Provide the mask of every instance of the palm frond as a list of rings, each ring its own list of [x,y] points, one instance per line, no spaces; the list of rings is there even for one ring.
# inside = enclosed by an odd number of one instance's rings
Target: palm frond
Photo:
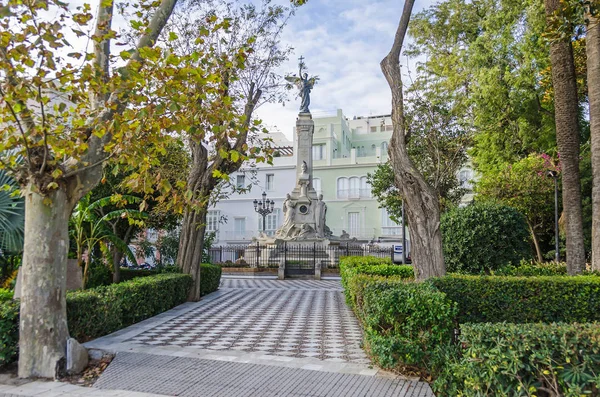
[[[0,170],[0,200],[0,250],[10,252],[19,252],[23,250],[25,211],[24,200],[19,196],[15,196],[15,192],[18,188],[17,182],[4,172]]]

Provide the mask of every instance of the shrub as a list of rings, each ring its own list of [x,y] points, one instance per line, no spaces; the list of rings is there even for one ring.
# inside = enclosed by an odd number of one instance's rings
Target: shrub
[[[600,324],[497,324],[484,323],[461,325],[460,345],[462,353],[449,360],[441,374],[434,384],[434,388],[438,393],[449,396],[512,396],[531,395],[551,391],[550,395],[563,396],[577,396],[597,393],[600,386]]]
[[[201,295],[203,296],[210,293],[215,291],[219,288],[222,270],[220,266],[216,265],[208,264],[201,264]]]
[[[529,233],[525,219],[521,214],[511,207],[488,203],[476,203],[463,208],[455,208],[443,214],[441,221],[443,240],[444,257],[448,271],[467,274],[481,274],[496,271],[504,266],[519,264],[522,259],[529,259],[531,255],[531,247],[529,243]]]
[[[9,289],[6,289],[0,288],[0,302],[1,302],[13,299],[13,291]]]
[[[100,261],[94,261],[90,263],[90,264],[87,282],[85,286],[86,289],[94,288],[102,286],[110,285],[112,282],[112,272],[108,265]]]
[[[139,277],[143,277],[154,276],[160,273],[156,270],[134,269],[120,268],[120,282],[128,281]]]
[[[543,263],[532,261],[521,261],[520,265],[514,266],[511,265],[500,269],[494,273],[494,275],[505,276],[554,276],[567,275],[566,263],[562,262],[541,262]]]
[[[437,290],[430,283],[416,283],[394,278],[371,277],[370,281],[364,282],[363,301],[358,315],[362,316],[365,329],[365,342],[376,363],[384,368],[415,367],[419,370],[431,371],[435,365],[435,358],[439,351],[451,345],[454,326],[453,320],[456,315],[456,305],[447,299],[445,295]],[[358,276],[366,278],[370,276]]]
[[[472,322],[509,322],[516,323],[539,322],[591,322],[600,320],[600,278],[596,276],[512,277],[490,276],[467,276],[453,275],[434,279],[430,281],[451,300],[458,303],[459,313],[459,323]]]
[[[0,366],[4,365],[13,361],[16,357],[18,350],[19,318],[19,303],[16,301],[7,301],[3,302],[0,302]]]
[[[67,321],[70,335],[79,341],[84,342],[116,331],[124,327],[122,317],[122,308],[119,302],[109,299],[106,293],[106,287],[97,287],[99,288],[67,293]]]

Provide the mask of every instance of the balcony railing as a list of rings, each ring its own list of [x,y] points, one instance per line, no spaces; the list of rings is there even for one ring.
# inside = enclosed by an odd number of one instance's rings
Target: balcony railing
[[[371,193],[371,189],[361,189],[355,188],[357,189],[343,189],[337,190],[337,198],[340,199],[351,199],[370,198],[372,197]]]

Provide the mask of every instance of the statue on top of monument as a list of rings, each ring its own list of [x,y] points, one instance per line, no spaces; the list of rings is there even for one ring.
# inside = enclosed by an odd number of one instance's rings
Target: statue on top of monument
[[[303,74],[303,69],[307,70],[303,60],[305,59],[301,56],[299,59],[299,76],[294,75],[284,77],[287,81],[295,85],[300,90],[301,102],[300,109],[300,113],[310,113],[309,109],[310,101],[310,93],[315,84],[319,80],[319,76],[314,76],[308,79],[308,75],[305,71]],[[289,83],[286,88],[291,89],[291,85]]]

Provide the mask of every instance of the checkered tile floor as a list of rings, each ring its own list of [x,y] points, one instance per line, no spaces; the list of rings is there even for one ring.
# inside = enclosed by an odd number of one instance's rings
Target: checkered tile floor
[[[148,345],[192,347],[213,350],[233,350],[302,358],[311,357],[326,361],[368,364],[369,360],[360,346],[362,338],[361,329],[353,314],[345,304],[339,281],[291,280],[287,281],[265,280],[224,280],[221,287],[221,295],[174,319],[133,337],[130,342]]]

